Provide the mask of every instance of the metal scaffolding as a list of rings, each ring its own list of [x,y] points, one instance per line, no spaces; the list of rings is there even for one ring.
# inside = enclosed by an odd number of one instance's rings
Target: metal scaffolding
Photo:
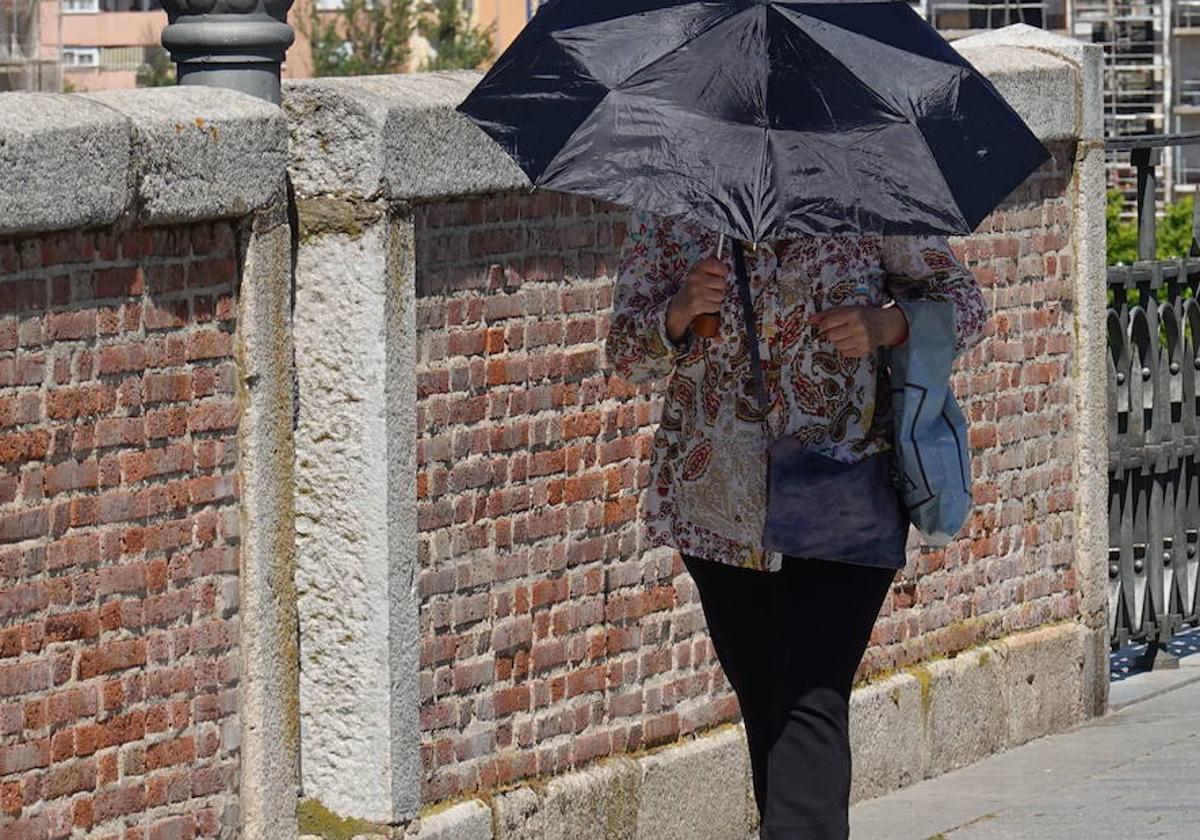
[[[1053,18],[1057,9],[1061,8],[1061,0],[973,0],[923,0],[918,4],[914,4],[941,33],[949,39],[981,30],[1000,28],[1012,24],[1021,23],[1044,28],[1053,28]]]
[[[1169,130],[1173,132],[1190,132],[1200,130],[1200,0],[1173,0],[1172,6],[1174,11],[1171,29],[1175,46],[1171,54],[1174,64],[1173,82],[1172,123]],[[1195,192],[1200,186],[1200,146],[1187,146],[1176,150],[1173,180],[1178,190]]]
[[[40,0],[0,0],[0,91],[58,91],[61,86],[61,70],[56,60],[43,57],[40,48],[39,15]]]
[[[1159,135],[1175,130],[1172,114],[1175,95],[1173,55],[1175,45],[1172,33],[1172,0],[1075,0],[1071,25],[1072,35],[1102,46],[1104,54],[1104,113],[1105,135],[1111,138],[1135,135]],[[1125,192],[1130,208],[1137,196],[1137,175],[1127,156],[1109,153],[1107,159],[1109,186]],[[1162,201],[1173,201],[1177,177],[1161,178],[1158,194]],[[1168,148],[1163,151],[1164,172],[1173,172],[1176,149]]]

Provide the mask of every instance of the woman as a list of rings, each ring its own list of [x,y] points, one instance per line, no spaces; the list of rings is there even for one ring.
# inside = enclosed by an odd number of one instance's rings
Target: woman
[[[765,418],[756,402],[741,306],[728,260],[713,259],[718,235],[684,220],[635,211],[623,245],[606,348],[609,362],[620,376],[635,383],[668,376],[660,425],[655,435],[643,515],[650,545],[676,547],[696,585],[717,657],[739,700],[749,745],[754,791],[764,840],[818,840],[847,838],[851,763],[848,729],[848,704],[852,680],[902,556],[890,568],[774,555],[760,546],[765,509],[767,443],[787,433],[828,456],[851,462],[890,448],[889,390],[874,351],[906,340],[907,323],[895,299],[922,298],[953,302],[958,351],[976,342],[982,334],[987,310],[974,276],[957,259],[942,236],[817,236],[772,242],[745,252],[769,405]],[[697,315],[720,313],[720,333],[711,339],[697,337],[689,327]]]

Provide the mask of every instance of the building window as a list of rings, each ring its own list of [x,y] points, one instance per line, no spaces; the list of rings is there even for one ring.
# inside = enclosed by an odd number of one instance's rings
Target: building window
[[[71,46],[64,46],[61,51],[61,62],[64,67],[94,67],[99,65],[100,51],[99,47]]]
[[[76,14],[87,13],[98,13],[100,10],[99,0],[62,0],[62,8],[64,13]]]

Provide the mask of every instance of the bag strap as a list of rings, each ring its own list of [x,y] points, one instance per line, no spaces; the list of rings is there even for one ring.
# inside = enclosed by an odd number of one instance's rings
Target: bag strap
[[[751,361],[757,399],[765,422],[769,407],[763,368],[761,361],[747,269],[742,244],[735,239],[731,245],[743,313],[743,319],[747,336],[747,344]]]

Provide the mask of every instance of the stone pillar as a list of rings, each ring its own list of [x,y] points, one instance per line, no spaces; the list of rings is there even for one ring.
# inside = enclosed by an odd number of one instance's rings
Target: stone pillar
[[[957,41],[955,46],[977,66],[1007,62],[1011,67],[999,89],[1043,139],[1074,139],[1076,148],[1072,182],[1074,263],[1075,421],[1070,431],[1077,456],[1074,463],[1076,572],[1080,594],[1079,621],[1088,631],[1083,692],[1084,707],[1090,714],[1101,715],[1107,707],[1108,693],[1108,436],[1106,344],[1106,271],[1105,172],[1103,141],[1103,69],[1101,48],[1021,23]],[[1046,62],[1066,63],[1073,68],[1069,87],[1056,94],[1047,84],[1054,76],[1038,66]]]
[[[384,823],[398,823],[417,815],[421,801],[419,657],[416,496],[415,272],[413,225],[406,201],[440,192],[513,185],[520,170],[498,166],[496,160],[462,160],[446,149],[478,150],[478,143],[456,143],[454,133],[475,130],[452,110],[478,78],[478,74],[422,74],[422,78],[378,77],[295,81],[284,85],[283,105],[291,121],[291,171],[300,223],[296,278],[295,332],[299,378],[299,415],[297,435],[297,587],[301,653],[300,676],[302,800],[315,799],[336,814]]]
[[[300,398],[297,437],[297,578],[301,657],[302,799],[315,798],[335,813],[386,823],[414,816],[419,805],[418,638],[413,580],[415,567],[414,347],[411,225],[404,216],[391,217],[384,203],[322,196],[299,200],[302,240],[297,263],[295,324]]]
[[[294,41],[294,31],[285,19],[293,0],[162,0],[169,22],[162,35],[162,43],[178,66],[176,82],[180,85],[202,85],[228,88],[248,93],[276,104],[280,103],[280,67],[287,49]]]

